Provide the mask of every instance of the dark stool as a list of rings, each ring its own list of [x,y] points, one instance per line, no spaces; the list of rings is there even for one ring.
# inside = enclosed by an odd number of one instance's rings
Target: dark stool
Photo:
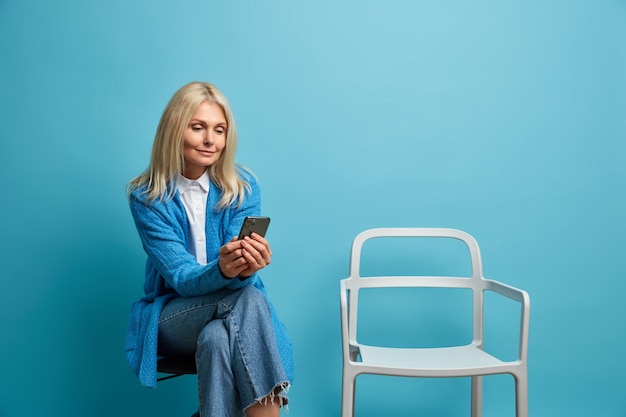
[[[157,372],[169,375],[158,378],[157,381],[162,381],[184,375],[193,374],[197,374],[196,363],[194,357],[164,357],[157,360]]]

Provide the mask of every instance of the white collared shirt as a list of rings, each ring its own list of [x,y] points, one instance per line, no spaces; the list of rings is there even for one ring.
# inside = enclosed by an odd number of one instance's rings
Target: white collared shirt
[[[207,264],[205,223],[206,225],[206,204],[208,195],[210,188],[210,179],[206,170],[203,175],[196,180],[191,180],[179,174],[176,182],[177,188],[186,211],[190,227],[190,251],[196,258],[198,262],[203,265]]]

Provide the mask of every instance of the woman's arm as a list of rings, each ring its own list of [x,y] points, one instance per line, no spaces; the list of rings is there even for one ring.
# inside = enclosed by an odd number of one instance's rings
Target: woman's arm
[[[141,240],[145,251],[159,273],[168,283],[175,290],[182,296],[191,296],[202,295],[214,292],[230,284],[232,280],[222,275],[218,266],[218,259],[214,259],[206,265],[200,265],[194,256],[187,251],[187,225],[183,207],[178,207],[174,201],[166,203],[155,202],[149,205],[135,195],[131,195],[130,207]]]
[[[211,209],[207,214],[207,221],[220,225],[214,234],[207,235],[208,245],[214,249],[208,250],[210,262],[206,265],[198,264],[196,258],[187,251],[188,227],[184,206],[176,198],[165,203],[159,202],[148,204],[137,190],[130,198],[130,207],[145,251],[161,276],[182,296],[204,295],[226,287],[233,289],[240,288],[253,283],[256,277],[256,272],[266,266],[271,261],[271,251],[267,242],[262,238],[262,242],[245,242],[227,239],[237,236],[246,216],[256,216],[260,214],[260,190],[257,183],[253,177],[249,177],[250,190],[240,207],[231,207],[215,218],[211,218]],[[230,278],[237,276],[248,278],[244,280]],[[218,195],[214,194],[209,198],[216,199]]]

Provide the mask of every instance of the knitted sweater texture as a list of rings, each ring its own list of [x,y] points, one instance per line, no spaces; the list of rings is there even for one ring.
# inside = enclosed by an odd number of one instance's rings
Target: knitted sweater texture
[[[211,181],[207,202],[205,234],[208,265],[200,265],[189,251],[190,243],[189,226],[184,206],[177,192],[169,201],[155,201],[148,204],[141,188],[131,193],[129,205],[147,258],[145,273],[144,296],[132,305],[125,346],[126,357],[131,368],[143,385],[152,388],[156,387],[157,364],[158,319],[165,304],[173,298],[205,295],[224,288],[236,289],[249,285],[259,288],[267,298],[267,294],[258,272],[246,280],[224,278],[218,267],[218,255],[220,247],[237,235],[245,217],[260,215],[260,190],[254,177],[243,172],[241,174],[251,187],[240,207],[232,206],[219,211],[214,208],[222,195],[221,190]],[[284,359],[291,356],[291,344],[283,328],[276,332],[278,349]],[[282,360],[285,371],[291,382],[293,379],[293,366],[290,360]],[[283,324],[278,320],[273,306],[269,302],[275,329]]]

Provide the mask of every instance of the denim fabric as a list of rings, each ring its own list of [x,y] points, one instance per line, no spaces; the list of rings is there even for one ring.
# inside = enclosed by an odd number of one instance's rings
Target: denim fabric
[[[276,336],[267,299],[261,291],[252,285],[237,290],[223,289],[205,296],[173,299],[165,306],[160,316],[158,332],[159,336],[158,349],[161,356],[188,356],[195,355],[198,373],[199,413],[201,417],[241,416],[246,408],[269,396],[273,401],[276,390],[280,391],[278,400],[287,402],[285,396],[289,381],[282,364],[276,341]]]

